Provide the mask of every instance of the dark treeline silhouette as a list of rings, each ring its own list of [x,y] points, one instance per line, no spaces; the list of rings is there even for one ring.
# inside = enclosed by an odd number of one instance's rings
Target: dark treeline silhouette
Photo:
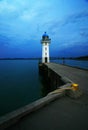
[[[88,60],[88,56],[82,56],[78,57],[50,57],[51,60],[56,60],[61,59],[62,60],[66,59],[79,60]],[[0,58],[0,60],[41,60],[41,58],[40,57],[37,57],[33,58]]]
[[[41,60],[41,58],[0,58],[0,60]]]

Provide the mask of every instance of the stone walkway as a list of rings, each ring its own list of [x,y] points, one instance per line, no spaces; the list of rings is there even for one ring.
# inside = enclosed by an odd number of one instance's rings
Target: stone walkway
[[[46,63],[48,64],[44,64],[48,66],[48,68],[49,68],[56,72],[56,73],[64,78],[68,78],[66,79],[70,80],[75,83],[79,84],[80,89],[85,93],[87,93],[88,95],[88,71],[87,70],[79,69],[74,67],[70,67],[65,65],[62,65],[54,63],[48,63],[50,64]]]
[[[46,106],[33,113],[32,113],[29,115],[20,120],[17,124],[16,124],[5,130],[88,130],[88,95],[84,95],[78,99],[72,99],[68,97],[63,97],[53,102],[52,102]]]

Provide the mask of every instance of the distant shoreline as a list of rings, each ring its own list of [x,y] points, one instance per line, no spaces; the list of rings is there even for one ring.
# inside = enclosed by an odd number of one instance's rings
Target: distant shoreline
[[[51,60],[60,60],[58,59],[62,60],[66,60],[64,59],[71,60],[84,60],[88,61],[88,56],[82,56],[80,57],[66,57],[68,58],[64,57],[50,57]],[[0,58],[0,60],[41,60],[41,58]]]
[[[41,60],[41,58],[0,58],[0,60]]]

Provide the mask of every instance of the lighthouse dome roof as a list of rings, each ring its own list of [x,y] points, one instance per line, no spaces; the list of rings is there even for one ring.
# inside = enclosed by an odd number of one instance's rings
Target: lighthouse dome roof
[[[43,37],[48,37],[47,33],[45,32],[43,35]]]

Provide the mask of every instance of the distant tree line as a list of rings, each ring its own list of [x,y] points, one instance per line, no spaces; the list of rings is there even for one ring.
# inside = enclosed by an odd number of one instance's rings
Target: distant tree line
[[[64,59],[77,60],[88,60],[88,56],[82,56],[78,57],[50,57],[51,60],[55,60],[59,59],[64,60]],[[33,58],[0,58],[0,60],[41,60],[41,58],[40,57],[37,57]]]

